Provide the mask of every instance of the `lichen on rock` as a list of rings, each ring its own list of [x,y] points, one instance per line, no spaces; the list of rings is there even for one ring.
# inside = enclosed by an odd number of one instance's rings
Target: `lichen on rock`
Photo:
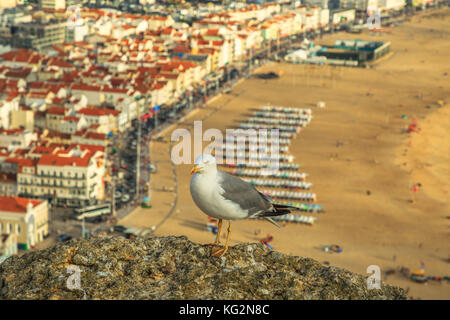
[[[120,237],[92,238],[85,240],[72,240],[47,249],[29,252],[19,257],[11,257],[0,265],[0,299],[238,299],[408,299],[404,289],[384,284],[381,285],[381,289],[368,289],[366,284],[367,278],[339,268],[326,266],[312,259],[287,255],[269,250],[262,244],[241,244],[231,247],[224,258],[211,257],[209,246],[196,244],[183,237],[171,237],[137,238],[131,240]],[[70,267],[79,270],[80,280],[79,287],[68,286],[68,278],[72,276]]]

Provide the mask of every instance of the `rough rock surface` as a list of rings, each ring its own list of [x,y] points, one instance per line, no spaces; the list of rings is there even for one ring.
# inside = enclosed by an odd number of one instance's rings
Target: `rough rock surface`
[[[292,256],[270,251],[261,244],[240,244],[230,248],[225,257],[221,258],[211,257],[209,246],[196,244],[183,237],[160,237],[128,240],[121,237],[91,238],[87,240],[73,240],[47,249],[27,253],[19,257],[10,258],[0,265],[0,299],[258,299],[408,299],[403,289],[383,284],[380,290],[368,290],[366,284],[367,278],[339,268],[326,266],[311,259]],[[71,289],[67,288],[70,266],[80,269],[81,289]]]

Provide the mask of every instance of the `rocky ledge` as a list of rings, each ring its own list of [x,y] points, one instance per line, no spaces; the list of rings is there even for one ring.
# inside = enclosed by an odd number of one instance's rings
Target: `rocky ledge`
[[[196,244],[183,237],[158,237],[147,239],[125,239],[120,237],[92,238],[86,240],[72,240],[44,250],[30,252],[18,257],[11,257],[0,265],[0,299],[408,299],[403,289],[381,283],[381,289],[368,290],[366,283],[367,278],[339,268],[326,266],[311,259],[292,256],[270,251],[261,244],[241,244],[231,247],[224,258],[211,257],[209,246]]]

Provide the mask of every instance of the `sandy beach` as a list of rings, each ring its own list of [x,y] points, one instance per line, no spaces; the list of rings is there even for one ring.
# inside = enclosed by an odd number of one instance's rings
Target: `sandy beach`
[[[168,141],[174,128],[185,128],[191,131],[193,120],[203,120],[203,131],[209,128],[225,129],[234,127],[249,114],[250,110],[267,104],[312,109],[314,119],[292,142],[289,151],[301,165],[301,171],[307,172],[319,204],[325,208],[325,212],[315,215],[320,219],[312,226],[289,224],[279,229],[264,221],[238,221],[233,223],[231,245],[242,242],[254,242],[270,233],[275,239],[270,243],[277,251],[312,258],[365,275],[368,265],[378,265],[383,273],[382,280],[408,289],[413,298],[432,299],[450,299],[450,283],[430,281],[426,284],[415,283],[397,274],[385,278],[384,271],[402,266],[415,270],[420,268],[421,260],[425,264],[426,275],[449,276],[450,234],[449,178],[450,150],[450,63],[448,58],[450,50],[450,11],[448,8],[415,17],[410,21],[391,29],[392,33],[371,34],[366,31],[362,34],[339,33],[325,36],[316,42],[320,44],[332,44],[335,39],[357,39],[390,41],[392,55],[367,69],[273,63],[260,68],[257,72],[282,70],[284,75],[275,80],[246,79],[235,86],[230,94],[225,94],[215,99],[205,108],[195,111],[178,124],[163,132],[162,136]],[[190,196],[189,187],[191,165],[173,166],[170,160],[169,143],[153,141],[151,145],[151,160],[157,164],[158,172],[152,175],[151,195],[152,209],[138,209],[118,223],[128,226],[143,228],[158,227],[154,235],[184,235],[194,242],[211,243],[215,236],[204,229],[208,218],[195,205]],[[335,243],[343,248],[343,253],[326,253],[321,247]],[[415,118],[419,132],[405,133]],[[422,185],[414,195],[410,188],[415,184]],[[316,108],[317,101],[325,101],[326,108]],[[259,237],[254,235],[256,229],[261,230]],[[436,102],[443,100],[443,106]]]

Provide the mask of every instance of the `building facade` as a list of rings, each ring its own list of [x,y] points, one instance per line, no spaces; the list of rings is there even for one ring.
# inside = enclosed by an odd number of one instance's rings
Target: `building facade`
[[[18,247],[26,250],[41,242],[48,234],[48,222],[49,218],[48,211],[48,205],[47,201],[18,197],[12,197],[0,196],[0,233],[7,234],[14,234],[17,238]]]
[[[35,166],[22,166],[17,175],[18,191],[19,195],[34,198],[46,199],[55,204],[71,206],[81,206],[95,203],[104,198],[104,187],[103,178],[105,170],[105,166],[103,148],[98,146],[80,147],[76,146],[67,152],[58,154],[48,154],[42,155]]]
[[[41,9],[56,10],[64,10],[66,7],[66,0],[40,0],[39,2]]]
[[[42,49],[50,47],[53,45],[63,43],[65,39],[67,22],[61,21],[53,20],[55,21],[35,21],[27,23],[21,23],[14,27],[12,34],[13,35],[12,42],[13,47],[19,48],[38,49]]]

